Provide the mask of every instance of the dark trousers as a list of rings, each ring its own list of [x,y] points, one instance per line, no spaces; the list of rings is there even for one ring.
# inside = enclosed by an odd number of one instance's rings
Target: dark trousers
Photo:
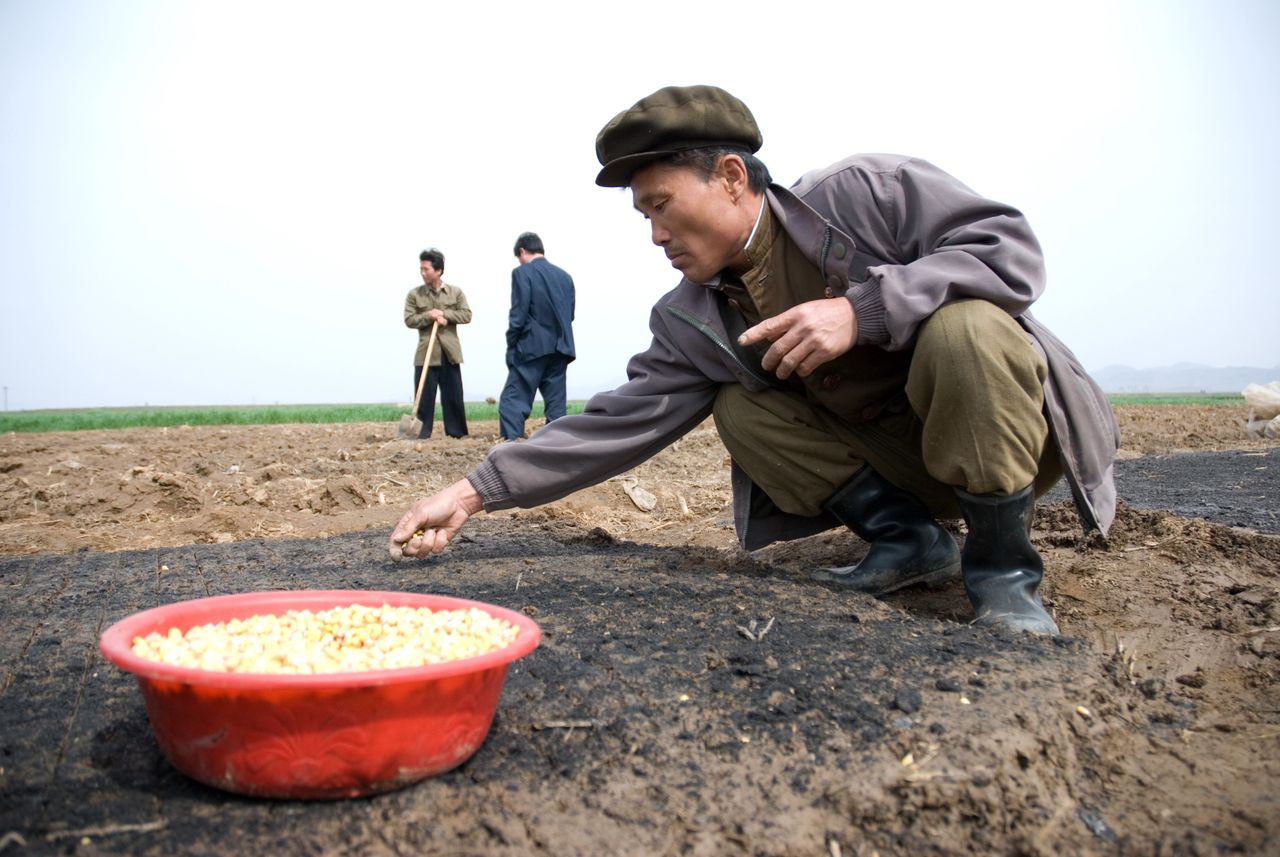
[[[418,417],[423,424],[419,437],[430,437],[433,429],[436,395],[439,388],[445,432],[449,437],[463,437],[468,435],[460,364],[453,363],[442,353],[440,366],[430,367],[418,411]],[[415,394],[424,367],[414,366],[414,390]]]
[[[511,365],[506,383],[500,397],[499,408],[501,437],[508,439],[523,438],[525,431],[525,422],[531,412],[535,391],[541,392],[547,422],[566,415],[566,374],[568,358],[560,354],[552,354],[524,362]]]

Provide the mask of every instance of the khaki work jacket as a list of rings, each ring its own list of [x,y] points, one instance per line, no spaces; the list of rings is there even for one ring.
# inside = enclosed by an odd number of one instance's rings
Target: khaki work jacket
[[[436,367],[441,365],[441,349],[453,364],[462,364],[463,358],[457,326],[472,321],[472,313],[462,289],[443,282],[438,292],[424,284],[409,291],[405,299],[404,312],[404,322],[407,327],[417,329],[419,334],[414,360],[414,366],[423,366],[433,322],[427,314],[431,309],[441,309],[447,323],[438,330],[436,344],[427,366]]]

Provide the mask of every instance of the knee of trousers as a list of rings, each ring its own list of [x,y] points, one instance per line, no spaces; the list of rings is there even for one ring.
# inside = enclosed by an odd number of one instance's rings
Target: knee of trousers
[[[1012,317],[987,301],[967,300],[943,306],[921,326],[906,388],[913,409],[922,421],[922,451],[930,476],[944,483],[962,487],[973,493],[1010,492],[1020,490],[1035,479],[1048,442],[1048,427],[1043,411],[1047,364],[1029,336]]]
[[[966,400],[981,401],[990,395],[994,387],[1006,387],[1012,383],[1030,398],[1042,402],[1044,383],[1047,377],[1047,365],[1026,331],[1007,313],[987,301],[970,299],[944,305],[925,321],[919,329],[908,382],[908,394],[918,414],[927,403],[928,390],[940,388],[959,393]]]
[[[730,451],[758,445],[769,433],[784,430],[791,424],[787,414],[779,411],[789,411],[795,404],[786,400],[788,394],[771,391],[764,393],[753,393],[739,384],[722,384],[719,389],[713,405],[713,415],[717,431]]]

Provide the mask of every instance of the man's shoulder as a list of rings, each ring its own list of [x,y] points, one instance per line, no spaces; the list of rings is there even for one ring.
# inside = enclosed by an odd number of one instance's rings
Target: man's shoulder
[[[544,272],[572,280],[570,276],[566,270],[548,260],[544,257],[540,256],[526,265],[522,265],[518,270],[529,268],[533,270],[535,265]]]
[[[859,153],[805,173],[791,186],[791,190],[799,196],[819,185],[845,177],[860,175],[866,177],[898,173],[905,166],[912,163],[923,163],[921,159],[913,156],[888,153]]]
[[[545,266],[548,268],[553,269],[562,273],[566,273],[563,268],[553,263],[544,256],[540,256],[531,263]]]

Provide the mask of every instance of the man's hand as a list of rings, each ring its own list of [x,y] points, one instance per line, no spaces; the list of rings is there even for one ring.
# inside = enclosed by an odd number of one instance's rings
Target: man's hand
[[[439,309],[432,309],[427,312],[427,316],[441,327],[446,327],[448,322],[444,315],[443,311]]]
[[[748,329],[739,338],[738,343],[744,346],[767,340],[773,343],[762,358],[763,369],[774,372],[781,379],[786,379],[794,373],[805,378],[820,366],[847,352],[856,344],[858,327],[852,303],[842,296],[805,302]]]
[[[469,481],[464,478],[433,495],[420,499],[399,521],[389,538],[389,552],[394,561],[406,556],[416,557],[442,552],[469,517],[484,508],[481,499]]]

